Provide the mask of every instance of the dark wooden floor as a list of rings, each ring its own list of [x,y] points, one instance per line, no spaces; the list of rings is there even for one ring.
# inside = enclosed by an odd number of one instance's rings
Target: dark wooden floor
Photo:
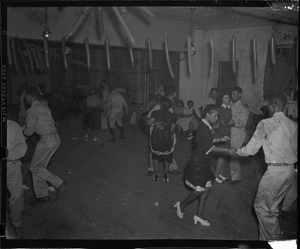
[[[252,207],[258,184],[265,169],[265,165],[261,157],[257,156],[242,159],[243,181],[235,186],[227,183],[213,185],[205,210],[204,214],[211,224],[210,228],[192,224],[196,208],[196,202],[186,208],[184,219],[178,219],[172,206],[178,201],[182,201],[190,192],[183,182],[183,175],[170,175],[170,182],[166,183],[162,181],[154,182],[151,177],[146,176],[148,160],[147,136],[141,133],[138,127],[125,125],[127,140],[119,140],[114,143],[108,142],[110,135],[107,131],[101,131],[99,142],[83,141],[84,134],[81,128],[82,118],[78,117],[59,123],[59,132],[62,142],[48,169],[70,184],[70,188],[60,202],[51,202],[38,208],[29,205],[29,201],[34,198],[30,177],[26,180],[31,189],[25,192],[25,206],[23,223],[26,230],[24,239],[115,239],[198,239],[221,240],[258,240],[258,224]],[[183,136],[179,136],[174,156],[182,172],[186,162],[191,153],[190,142]],[[296,239],[296,224],[292,224],[295,228],[295,232],[286,235]],[[8,227],[8,236],[13,237]],[[229,175],[227,167],[224,175]],[[50,192],[51,200],[55,195]],[[162,165],[160,169],[162,175]]]

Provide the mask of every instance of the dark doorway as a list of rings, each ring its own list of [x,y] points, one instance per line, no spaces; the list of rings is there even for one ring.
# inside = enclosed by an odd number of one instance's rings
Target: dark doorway
[[[219,64],[219,72],[218,85],[218,89],[221,91],[219,92],[230,91],[233,87],[237,86],[238,78],[238,67],[239,63],[237,61],[236,64],[236,73],[234,73],[232,67],[232,63],[229,61],[220,61]]]

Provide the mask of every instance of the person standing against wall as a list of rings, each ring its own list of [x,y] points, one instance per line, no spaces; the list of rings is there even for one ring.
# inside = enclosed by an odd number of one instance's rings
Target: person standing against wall
[[[55,123],[51,115],[50,109],[39,101],[41,98],[37,87],[29,87],[26,91],[25,98],[30,107],[27,111],[27,115],[23,132],[25,136],[31,136],[34,132],[40,136],[40,139],[36,146],[29,168],[32,173],[33,184],[36,200],[32,204],[44,203],[50,201],[50,199],[46,182],[47,181],[56,188],[56,195],[55,200],[59,200],[69,187],[69,184],[66,183],[61,179],[47,170],[47,166],[51,158],[60,145],[60,140]]]
[[[128,106],[125,100],[122,95],[116,91],[115,92],[115,87],[111,84],[109,87],[109,92],[107,104],[107,114],[109,123],[110,131],[112,138],[109,142],[113,142],[117,140],[116,138],[115,131],[116,124],[121,134],[122,135],[118,138],[125,139],[124,128],[122,122],[125,113],[126,117],[128,114]]]
[[[242,95],[242,89],[237,86],[232,89],[231,95],[233,103],[231,106],[232,113],[232,117],[234,124],[231,128],[231,146],[235,148],[241,148],[246,138],[246,132],[245,128],[249,115],[249,111],[245,104],[241,99]],[[241,165],[240,158],[231,158],[230,163],[230,169],[231,183],[237,183],[242,180],[241,173]]]
[[[228,153],[232,156],[241,156],[245,157],[256,154],[262,146],[264,151],[265,161],[268,166],[267,170],[260,181],[254,203],[254,208],[258,218],[259,224],[259,240],[279,240],[283,239],[278,218],[279,214],[279,205],[285,196],[293,181],[295,172],[294,165],[297,161],[298,151],[298,124],[285,116],[284,112],[287,102],[287,98],[283,93],[272,98],[268,105],[268,109],[271,116],[270,118],[264,119],[259,122],[251,139],[246,146],[238,149],[232,147]]]
[[[216,102],[219,92],[217,88],[213,87],[210,91],[209,93],[209,97],[202,100],[194,106],[194,110],[196,115],[193,118],[190,122],[194,123],[193,124],[194,129],[197,130],[197,127],[203,116],[203,111],[206,106],[210,104],[212,104],[216,105]],[[188,137],[188,139],[192,139],[194,135],[191,132]]]
[[[27,148],[24,136],[19,125],[15,122],[11,120],[7,120],[7,148],[6,152],[7,162],[7,187],[9,191],[10,195],[9,202],[9,216],[13,229],[14,233],[16,237],[20,237],[24,234],[24,229],[22,226],[22,211],[24,207],[24,202],[23,195],[24,191],[22,187],[22,183],[21,162],[19,159],[25,155]]]

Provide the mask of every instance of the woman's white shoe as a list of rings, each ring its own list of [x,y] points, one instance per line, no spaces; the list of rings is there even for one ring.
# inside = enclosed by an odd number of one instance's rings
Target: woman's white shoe
[[[183,217],[184,213],[181,212],[180,206],[180,202],[177,202],[174,206],[174,208],[178,209],[176,211],[177,215],[181,220]]]
[[[215,179],[217,183],[223,183],[223,180],[222,180],[217,177]]]
[[[204,220],[199,217],[195,215],[194,214],[193,220],[194,218],[194,224],[197,224],[198,221],[202,226],[210,226],[210,223],[206,220]]]

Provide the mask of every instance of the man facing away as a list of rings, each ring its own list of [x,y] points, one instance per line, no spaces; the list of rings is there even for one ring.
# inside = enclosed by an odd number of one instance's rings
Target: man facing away
[[[53,118],[52,118],[50,109],[39,101],[41,98],[37,87],[29,87],[26,91],[25,100],[31,107],[27,110],[27,114],[23,133],[26,136],[31,136],[34,132],[40,136],[40,139],[36,146],[32,160],[30,164],[29,168],[32,173],[33,184],[36,200],[32,204],[44,203],[50,201],[50,199],[47,186],[46,181],[50,183],[56,188],[56,196],[55,200],[59,200],[64,192],[69,188],[69,185],[57,176],[47,170],[47,166],[51,158],[58,148],[61,142]]]
[[[234,122],[234,126],[231,127],[231,146],[235,148],[241,148],[246,138],[246,133],[245,126],[246,126],[249,115],[249,111],[248,109],[241,99],[242,93],[242,89],[238,86],[233,88],[232,93],[232,98],[233,104],[231,105],[232,113],[232,118]],[[230,174],[232,183],[236,183],[241,181],[241,163],[239,158],[231,158],[230,163]]]
[[[297,161],[298,151],[298,124],[285,116],[284,109],[287,103],[287,99],[283,93],[274,97],[268,105],[268,110],[271,117],[260,121],[257,126],[255,131],[251,139],[247,145],[242,148],[238,149],[233,148],[229,153],[231,155],[247,156],[256,154],[262,145],[265,157],[265,161],[268,165],[267,170],[260,181],[254,203],[254,208],[258,218],[259,224],[259,236],[260,240],[278,240],[282,239],[282,235],[278,218],[279,214],[279,210],[278,205],[281,203],[293,181],[295,172],[294,165]]]
[[[19,159],[25,155],[27,148],[26,142],[21,130],[20,126],[15,122],[11,120],[7,120],[7,168],[7,187],[9,191],[10,195],[9,202],[9,216],[13,229],[14,233],[16,237],[21,237],[24,232],[22,225],[22,211],[24,207],[24,202],[23,195],[24,191],[22,185],[21,161]]]
[[[172,162],[169,167],[169,172],[176,175],[179,174],[183,173],[179,171],[178,170],[178,166],[174,158],[173,158]],[[152,152],[150,150],[149,152],[149,162],[147,176],[152,176],[154,169],[152,156]],[[161,106],[162,105],[158,104],[153,107],[153,108],[147,115],[147,119],[150,119],[153,111],[161,110]],[[174,103],[174,101],[175,97],[173,93],[165,93],[165,97],[169,99]],[[149,134],[150,134],[152,130],[154,125],[158,127],[158,128],[162,125],[158,123],[160,122],[155,122],[149,126]],[[173,106],[169,108],[169,110],[172,114],[173,112]],[[176,134],[174,134],[175,140],[175,144],[176,142]]]

